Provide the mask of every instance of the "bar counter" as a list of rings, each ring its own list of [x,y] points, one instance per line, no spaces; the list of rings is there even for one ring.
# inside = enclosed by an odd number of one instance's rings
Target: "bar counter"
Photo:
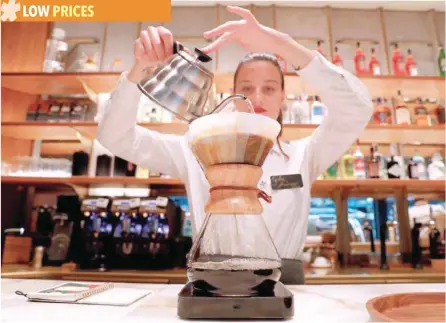
[[[15,291],[29,292],[48,288],[62,282],[58,280],[10,279],[1,279],[2,321],[7,322],[71,322],[135,322],[154,323],[165,322],[170,323],[183,321],[177,315],[177,309],[178,293],[184,285],[178,284],[147,284],[115,283],[119,287],[143,288],[150,290],[151,294],[128,306],[111,306],[29,302],[25,297],[16,295]],[[366,302],[375,297],[393,293],[408,292],[445,292],[445,284],[384,284],[368,285],[341,285],[317,286],[313,285],[287,286],[294,296],[295,315],[289,322],[369,322],[370,318],[366,306]],[[234,322],[237,320],[225,320],[225,322]],[[204,319],[199,322],[210,322]]]
[[[37,279],[73,280],[82,281],[104,281],[130,283],[175,284],[183,284],[187,282],[186,272],[184,268],[164,270],[112,270],[104,272],[100,272],[95,270],[82,270],[70,269],[62,267],[43,267],[37,270],[27,265],[2,265],[2,278]],[[371,268],[349,267],[342,269],[325,269],[305,268],[305,282],[307,285],[328,284],[377,284],[400,283],[445,283],[445,270],[435,270],[429,267],[425,267],[422,269],[413,269],[408,266],[396,266],[386,270],[381,270],[378,268]]]

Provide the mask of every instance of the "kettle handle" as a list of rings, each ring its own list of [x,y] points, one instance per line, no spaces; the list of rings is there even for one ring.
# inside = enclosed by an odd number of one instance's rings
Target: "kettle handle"
[[[173,54],[177,54],[181,51],[184,51],[184,46],[180,43],[178,41],[174,41],[173,44]]]

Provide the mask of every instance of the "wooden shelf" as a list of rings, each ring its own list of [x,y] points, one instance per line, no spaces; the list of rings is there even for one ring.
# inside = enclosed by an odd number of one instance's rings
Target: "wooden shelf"
[[[115,87],[121,73],[117,72],[112,72],[108,73],[104,72],[93,73],[89,72],[81,72],[79,73],[2,73],[1,81],[3,87],[13,90],[31,94],[58,95],[83,94],[85,91],[79,78],[83,80],[91,89],[97,93],[102,92],[111,92]]]
[[[414,98],[419,97],[428,98],[445,99],[445,78],[433,76],[431,77],[424,76],[414,77],[402,77],[390,75],[386,76],[360,76],[359,78],[366,86],[373,97],[395,97],[400,89],[404,97]],[[311,87],[307,86],[297,74],[287,73],[285,76],[285,89],[287,94],[299,94],[303,92],[309,95],[314,95],[318,94]],[[233,87],[233,74],[231,73],[217,75],[215,79],[217,93],[229,93]]]
[[[94,92],[112,92],[121,73],[122,72],[72,73],[67,73],[2,73],[2,87],[31,94],[64,95],[86,93],[79,79],[80,77]],[[413,98],[419,96],[424,97],[441,99],[445,99],[445,78],[421,76],[417,77],[402,77],[390,75],[388,76],[361,76],[359,77],[368,88],[372,96],[377,97],[391,97],[397,95],[398,90],[401,90],[404,96]],[[310,95],[317,95],[312,89],[305,85],[302,79],[295,74],[289,73],[285,76],[286,90],[289,94],[305,92]],[[233,73],[215,74],[215,81],[217,93],[228,93],[233,86]]]
[[[75,123],[65,122],[3,122],[1,131],[3,136],[19,139],[36,140],[57,140],[61,141],[78,140],[80,134],[90,139],[94,139],[96,136],[97,124],[93,122],[79,122]],[[384,126],[376,125],[370,125],[366,129],[360,136],[359,141],[363,144],[379,143],[384,144],[396,143],[420,145],[418,144],[436,145],[440,145],[444,146],[445,142],[445,135],[444,137],[445,125],[439,125],[435,126],[397,125]],[[283,126],[283,140],[295,140],[310,136],[317,127],[316,125],[294,125],[288,124]],[[188,125],[184,123],[142,123],[140,125],[146,128],[163,133],[181,135],[187,132]]]
[[[10,184],[34,186],[53,186],[74,185],[85,186],[105,184],[135,185],[152,185],[175,186],[185,186],[181,181],[177,179],[154,177],[146,179],[131,177],[102,177],[76,176],[64,178],[31,177],[2,176],[2,184]]]
[[[428,194],[434,196],[444,196],[445,192],[445,182],[441,180],[392,180],[367,179],[363,180],[319,180],[315,181],[312,187],[312,196],[328,197],[332,196],[333,192],[338,189],[342,190],[350,196],[388,197],[393,195],[399,190],[405,190],[410,194]],[[2,176],[1,180],[3,184],[10,184],[41,187],[47,187],[52,186],[57,187],[71,185],[83,186],[115,184],[124,185],[148,185],[185,188],[183,182],[177,179],[170,179],[153,177],[148,179],[141,179],[130,177],[92,177],[80,176],[65,178],[15,177],[11,176]]]

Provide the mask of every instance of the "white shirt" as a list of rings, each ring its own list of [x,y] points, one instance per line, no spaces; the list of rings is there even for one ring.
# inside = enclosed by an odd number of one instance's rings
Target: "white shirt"
[[[272,204],[261,202],[264,208],[263,217],[280,257],[286,259],[299,259],[302,253],[307,231],[312,182],[330,166],[341,157],[360,135],[368,123],[373,111],[373,106],[368,90],[357,77],[326,60],[323,56],[316,52],[314,59],[304,68],[296,72],[305,82],[316,91],[326,105],[328,114],[318,128],[309,137],[287,143],[281,141],[283,150],[289,155],[290,159],[286,161],[276,144],[268,155],[262,168],[263,174],[258,187],[272,196]],[[128,80],[124,71],[110,98],[100,121],[97,134],[98,141],[115,155],[154,171],[164,173],[180,179],[185,183],[192,220],[193,237],[198,233],[205,217],[204,207],[209,196],[209,185],[202,170],[187,144],[185,136],[162,134],[136,125],[138,106],[141,94],[136,85]],[[304,187],[272,191],[270,176],[285,174],[301,174]]]

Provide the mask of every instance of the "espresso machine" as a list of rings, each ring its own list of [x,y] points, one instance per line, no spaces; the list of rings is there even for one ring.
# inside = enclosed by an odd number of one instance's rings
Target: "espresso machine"
[[[242,95],[234,95],[227,98],[214,108],[205,107],[214,76],[204,65],[212,59],[197,48],[195,54],[174,42],[174,55],[165,65],[158,68],[153,75],[148,76],[138,84],[139,89],[147,96],[182,120],[190,123],[187,138],[189,146],[200,165],[210,185],[209,198],[205,207],[206,217],[199,233],[195,238],[187,259],[187,283],[178,295],[178,316],[184,319],[275,319],[288,318],[294,315],[293,295],[280,281],[282,262],[262,217],[263,203],[271,203],[271,197],[257,187],[262,174],[262,166],[280,131],[280,125],[277,121],[262,115],[255,114],[249,101]],[[233,100],[243,100],[239,104],[251,112],[222,111]]]

